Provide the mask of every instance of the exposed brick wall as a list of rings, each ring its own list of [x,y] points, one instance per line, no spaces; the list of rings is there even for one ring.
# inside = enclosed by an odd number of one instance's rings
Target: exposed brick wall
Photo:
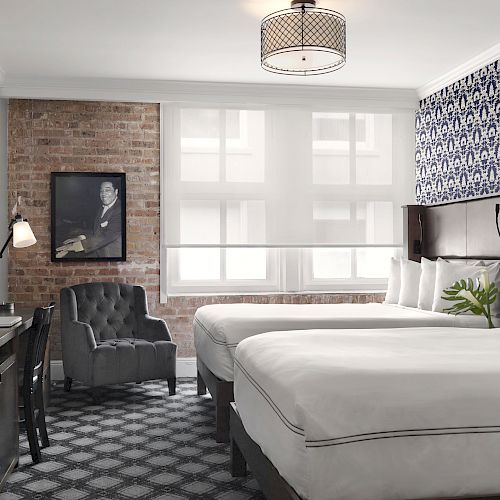
[[[15,201],[16,193],[23,197],[22,213],[30,222],[38,241],[36,245],[25,249],[11,249],[9,267],[9,298],[19,304],[33,306],[59,300],[59,292],[62,287],[92,281],[113,281],[144,285],[147,290],[150,312],[166,320],[179,347],[178,357],[194,356],[191,321],[197,308],[204,304],[238,302],[283,303],[322,303],[382,301],[381,294],[321,294],[179,297],[170,299],[168,304],[159,304],[159,163],[159,104],[56,101],[11,100],[9,104],[9,208]],[[127,185],[127,263],[64,262],[52,263],[50,259],[50,174],[55,171],[125,172]],[[61,359],[59,315],[56,310],[51,337],[52,359]]]
[[[174,297],[168,298],[168,304],[161,304],[157,310],[161,316],[166,320],[185,356],[195,356],[192,334],[193,315],[200,306],[211,304],[248,302],[253,303],[267,303],[274,304],[283,303],[294,304],[317,303],[357,303],[382,302],[386,294],[356,293],[332,293],[330,294],[283,294],[261,295],[241,295]],[[182,357],[183,353],[178,355]]]

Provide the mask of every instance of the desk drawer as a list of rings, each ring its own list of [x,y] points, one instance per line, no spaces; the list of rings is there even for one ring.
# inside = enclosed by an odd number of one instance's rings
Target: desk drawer
[[[0,489],[7,474],[17,460],[18,454],[18,412],[17,407],[18,403],[17,370],[16,356],[13,354],[6,358],[0,358],[0,464]]]

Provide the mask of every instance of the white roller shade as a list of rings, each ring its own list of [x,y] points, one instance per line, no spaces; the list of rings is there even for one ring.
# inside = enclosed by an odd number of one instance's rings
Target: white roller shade
[[[315,247],[400,245],[402,241],[401,205],[411,198],[412,184],[408,177],[413,158],[414,115],[412,111],[358,112],[354,113],[289,106],[245,109],[241,107],[195,107],[179,104],[164,104],[163,109],[163,217],[162,240],[165,247]]]

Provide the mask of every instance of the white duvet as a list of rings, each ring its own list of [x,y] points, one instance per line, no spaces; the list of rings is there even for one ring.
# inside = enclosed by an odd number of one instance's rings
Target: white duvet
[[[195,346],[197,355],[218,378],[228,381],[233,381],[233,368],[234,352],[239,342],[248,337],[269,331],[298,330],[320,328],[393,328],[425,326],[439,326],[482,327],[486,326],[486,320],[482,317],[470,315],[454,316],[441,313],[389,304],[370,303],[364,304],[246,304],[220,304],[204,306],[196,311],[193,325]]]
[[[500,330],[452,328],[413,328],[389,330],[321,330],[267,333],[243,340],[235,352],[235,401],[245,428],[284,477],[302,497],[315,500],[356,499],[391,499],[500,494]]]

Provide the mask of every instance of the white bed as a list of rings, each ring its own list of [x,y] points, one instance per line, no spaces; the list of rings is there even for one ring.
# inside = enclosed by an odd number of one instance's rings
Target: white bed
[[[390,330],[320,330],[268,333],[243,340],[236,349],[234,386],[236,406],[246,431],[300,496],[311,500],[427,498],[497,494],[500,490],[500,336],[496,330],[458,328],[410,328]]]
[[[248,337],[270,331],[314,329],[315,328],[387,328],[445,326],[486,328],[486,320],[482,317],[470,315],[453,316],[447,314],[389,304],[371,303],[367,304],[252,304],[222,304],[203,306],[196,311],[193,325],[195,346],[198,357],[217,378],[224,381],[233,381],[233,372],[234,352],[239,342]]]

